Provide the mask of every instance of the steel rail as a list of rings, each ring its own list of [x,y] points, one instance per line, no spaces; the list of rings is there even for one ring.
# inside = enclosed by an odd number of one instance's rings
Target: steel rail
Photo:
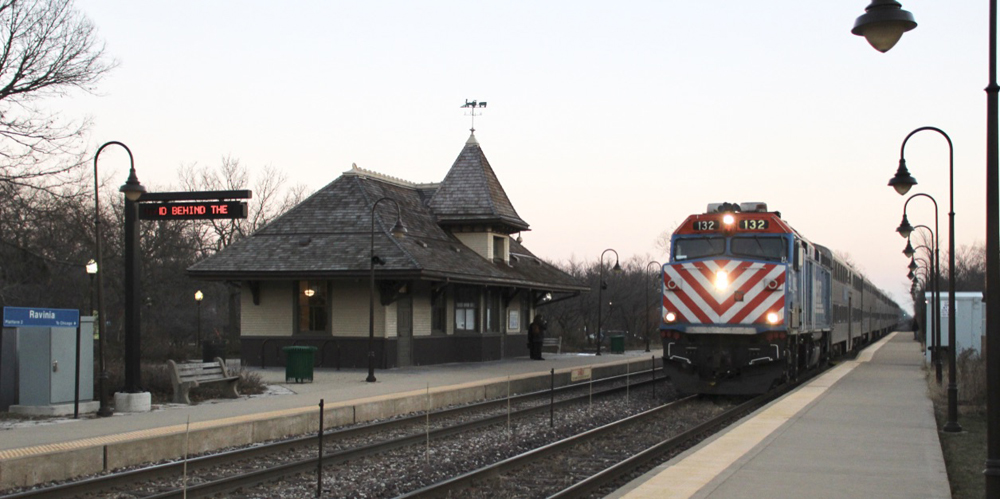
[[[46,497],[65,497],[97,492],[134,484],[139,481],[156,479],[173,476],[180,478],[185,461],[178,460],[116,473],[108,474],[47,487],[41,487],[12,494],[0,496],[0,499],[24,499]],[[191,458],[186,461],[188,472],[200,470],[248,459],[284,452],[297,448],[316,446],[317,435],[309,435]],[[550,396],[553,392],[563,394],[588,388],[590,383],[576,383],[552,389],[547,389],[455,407],[444,408],[431,412],[430,417],[435,421],[479,410],[484,410],[506,405],[509,401],[519,403]],[[351,438],[368,433],[379,432],[415,424],[423,425],[427,420],[426,412],[401,418],[359,425],[350,428],[332,429],[324,433],[325,438],[333,440],[327,443],[335,443],[337,439]],[[655,375],[656,368],[602,378],[591,383],[605,385],[624,380],[628,383],[630,377]],[[628,388],[624,386],[592,393],[597,397],[611,394]],[[542,404],[527,410],[543,411],[549,408],[549,404]],[[649,380],[633,383],[632,388],[653,382]],[[276,477],[286,472],[278,469]],[[426,433],[420,433],[419,438],[426,438]],[[314,469],[317,457],[311,462]],[[557,405],[570,402],[560,401]],[[334,456],[332,463],[338,462]]]
[[[782,396],[814,376],[814,374],[797,382],[784,385],[775,391],[766,393],[728,410],[713,418],[672,437],[653,445],[645,450],[548,497],[548,499],[562,499],[586,496],[621,479],[631,473],[681,448],[701,435],[714,433],[750,412]]]
[[[510,418],[520,418],[548,411],[550,406],[545,404],[527,408],[483,418],[433,430],[428,433],[418,433],[361,447],[324,454],[322,458],[324,466],[337,464],[387,452],[407,446],[424,444],[427,438],[435,440],[485,427],[503,424]],[[144,497],[146,499],[171,499],[184,497],[191,498],[209,497],[219,494],[223,494],[301,473],[315,471],[320,457],[310,458],[269,468],[232,476],[188,487],[186,491],[178,489]],[[590,394],[555,402],[554,406],[558,407],[575,404],[586,400]],[[625,391],[628,387],[621,386],[594,393],[593,397],[603,397]],[[631,386],[640,386],[653,383],[652,379]]]
[[[566,438],[463,474],[399,496],[396,499],[408,499],[436,497],[444,497],[448,492],[460,490],[479,480],[497,476],[509,470],[522,467],[528,462],[546,457],[565,449],[602,436],[621,427],[651,418],[665,412],[675,410],[686,405],[699,397],[696,394],[599,427]]]
[[[694,439],[699,435],[717,431],[756,409],[800,386],[825,369],[813,369],[793,382],[787,383],[772,391],[753,398],[673,437],[669,438],[548,497],[553,498],[571,498],[582,497],[619,479],[623,476]],[[464,489],[479,481],[499,476],[507,471],[525,467],[532,462],[599,438],[608,433],[656,416],[664,412],[676,409],[678,404],[690,402],[698,396],[691,396],[567,438],[461,475],[399,496],[395,499],[443,497],[449,493]]]

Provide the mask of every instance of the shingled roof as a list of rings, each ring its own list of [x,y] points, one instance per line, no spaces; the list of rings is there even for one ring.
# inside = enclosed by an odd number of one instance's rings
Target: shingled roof
[[[589,289],[578,280],[538,258],[516,241],[510,240],[510,263],[489,261],[465,246],[446,229],[448,222],[459,223],[462,212],[470,217],[463,223],[502,224],[509,228],[528,228],[515,212],[477,143],[467,144],[443,184],[415,184],[354,167],[257,232],[189,268],[191,277],[206,279],[242,280],[355,278],[368,275],[370,246],[372,242],[372,205],[385,196],[397,202],[408,234],[400,239],[390,237],[389,230],[396,222],[396,211],[391,202],[381,202],[375,210],[375,253],[387,263],[377,268],[379,279],[418,279],[524,287],[557,291],[576,291]],[[442,195],[441,190],[450,179],[450,190],[475,176],[469,172],[476,164],[480,165],[479,182],[467,183],[468,188],[490,196],[489,205],[468,200],[464,207],[461,201],[468,197],[456,192]],[[443,217],[435,207],[435,199],[445,212]]]
[[[429,204],[436,216],[439,223],[445,225],[466,224],[472,221],[491,224],[498,231],[510,233],[528,230],[529,225],[519,217],[501,185],[473,133],[458,157],[431,199]]]

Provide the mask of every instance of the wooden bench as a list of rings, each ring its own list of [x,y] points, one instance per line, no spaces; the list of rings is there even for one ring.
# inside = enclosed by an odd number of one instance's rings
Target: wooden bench
[[[542,347],[543,349],[546,347],[554,347],[557,354],[561,352],[561,337],[543,337]]]
[[[168,360],[174,393],[173,402],[186,404],[190,405],[189,391],[202,385],[214,383],[226,383],[227,387],[224,392],[224,398],[239,398],[237,385],[240,378],[229,374],[223,359],[217,357],[213,362],[184,363],[178,364],[172,360]]]

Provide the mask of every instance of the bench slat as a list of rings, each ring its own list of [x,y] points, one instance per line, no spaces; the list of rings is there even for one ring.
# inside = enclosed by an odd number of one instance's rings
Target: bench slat
[[[178,371],[188,371],[197,370],[214,369],[221,370],[221,366],[217,363],[213,363],[209,364],[177,364]]]
[[[177,373],[181,376],[195,375],[208,374],[212,374],[223,375],[223,371],[217,368],[216,369],[194,370],[180,371]]]

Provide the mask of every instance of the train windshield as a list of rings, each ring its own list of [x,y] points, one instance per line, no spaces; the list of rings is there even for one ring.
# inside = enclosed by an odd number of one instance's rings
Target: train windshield
[[[724,237],[711,237],[709,238],[689,238],[675,239],[673,243],[674,259],[678,261],[720,255],[725,253],[726,246]]]
[[[769,237],[753,236],[751,237],[733,237],[730,245],[732,254],[736,256],[740,256],[764,260],[787,262],[787,241],[782,237]]]

